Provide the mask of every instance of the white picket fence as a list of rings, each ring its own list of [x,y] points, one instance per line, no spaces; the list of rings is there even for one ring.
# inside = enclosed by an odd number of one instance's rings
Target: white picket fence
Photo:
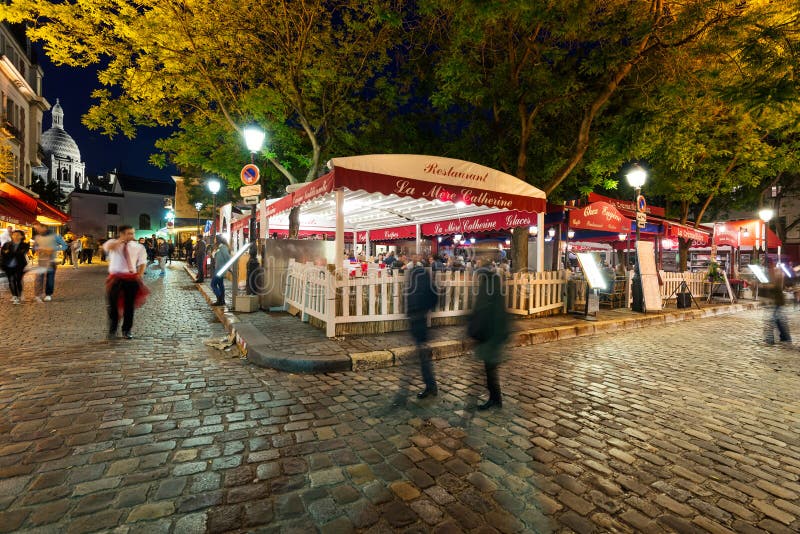
[[[351,277],[341,272],[330,273],[325,267],[289,262],[285,294],[285,304],[300,311],[302,319],[306,321],[313,317],[325,322],[327,335],[333,338],[336,334],[336,325],[351,323],[375,323],[406,320],[404,291],[406,279],[404,275],[389,276],[387,272],[369,272],[365,276]],[[503,288],[509,313],[520,315],[531,315],[564,308],[563,292],[567,273],[561,272],[519,273],[505,279]],[[431,318],[457,317],[469,314],[474,304],[477,283],[477,279],[472,273],[456,272],[435,273],[434,280],[440,294],[438,304],[431,314]]]
[[[704,283],[707,277],[707,273],[703,272],[692,273],[688,272],[679,273],[660,271],[659,273],[662,281],[661,292],[662,299],[675,298],[675,293],[681,285],[681,282],[685,281],[693,297],[698,298],[705,297],[706,287]]]

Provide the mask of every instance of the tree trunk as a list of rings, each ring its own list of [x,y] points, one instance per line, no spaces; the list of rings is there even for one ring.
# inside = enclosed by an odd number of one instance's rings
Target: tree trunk
[[[288,235],[289,239],[297,239],[299,234],[300,218],[300,207],[294,207],[290,210],[289,217],[289,228]]]
[[[528,270],[528,244],[529,228],[525,227],[517,227],[512,230],[512,272],[524,272]]]
[[[691,241],[683,238],[679,238],[679,271],[682,272],[688,271],[687,270],[689,249]]]

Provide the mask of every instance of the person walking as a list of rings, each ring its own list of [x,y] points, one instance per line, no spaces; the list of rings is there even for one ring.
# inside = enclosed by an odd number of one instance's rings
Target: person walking
[[[116,337],[119,324],[120,307],[123,311],[122,336],[127,339],[132,339],[132,331],[135,308],[142,305],[149,292],[141,279],[148,264],[147,252],[144,247],[135,241],[133,227],[124,224],[119,229],[117,238],[106,241],[103,246],[108,257],[109,273],[106,283],[108,314],[108,328],[107,339],[112,339]]]
[[[185,260],[187,263],[191,263],[193,260],[193,251],[194,247],[191,239],[187,239],[183,245]]]
[[[422,266],[419,255],[413,257],[414,267],[409,271],[405,290],[406,296],[406,312],[409,320],[411,334],[414,339],[419,360],[422,377],[425,384],[425,389],[417,394],[418,399],[423,399],[429,396],[435,396],[439,393],[432,362],[432,352],[427,345],[428,335],[427,317],[429,312],[435,308],[438,301],[438,295],[429,272]]]
[[[478,342],[474,352],[476,357],[484,362],[489,394],[489,398],[487,402],[478,406],[479,411],[495,407],[502,408],[502,397],[498,373],[498,368],[501,362],[501,350],[509,335],[507,314],[502,291],[502,283],[498,274],[491,268],[492,260],[487,256],[477,256],[476,261],[478,268],[475,273],[478,278],[478,289],[474,308],[469,319],[468,328],[468,335]]]
[[[771,306],[768,306],[766,312],[768,316],[765,322],[765,340],[767,344],[775,344],[775,330],[778,329],[779,341],[789,343],[792,341],[788,323],[784,310],[785,301],[783,272],[779,269],[775,269],[771,274],[771,283],[765,286],[765,295],[770,302]]]
[[[22,300],[24,270],[27,263],[27,256],[29,249],[29,244],[25,242],[25,234],[20,230],[14,230],[11,235],[11,240],[3,244],[0,248],[0,267],[6,273],[12,298],[12,304],[20,304]]]
[[[158,238],[155,249],[155,257],[158,263],[158,268],[161,271],[160,276],[165,276],[166,272],[166,261],[168,257],[169,253],[169,247],[165,240],[161,238]]]
[[[197,275],[194,282],[199,283],[204,281],[206,255],[206,245],[202,234],[198,234],[197,244],[195,250],[195,263],[197,270]]]
[[[43,224],[38,222],[34,224],[35,235],[34,250],[37,255],[37,272],[35,280],[34,289],[35,298],[37,302],[48,302],[52,300],[52,296],[54,292],[55,280],[56,263],[58,252],[66,249],[66,244],[62,237]]]
[[[214,255],[214,262],[216,271],[212,277],[210,285],[216,297],[216,301],[213,306],[225,306],[225,293],[224,278],[227,268],[227,264],[231,256],[229,247],[225,239],[222,236],[216,235],[216,245]]]
[[[93,258],[97,244],[93,236],[89,235],[87,237],[87,243],[86,247],[87,247],[84,251],[85,256],[87,264],[92,264]]]
[[[70,255],[70,263],[73,267],[73,269],[77,269],[78,267],[80,257],[82,253],[82,247],[81,240],[77,238],[73,238],[72,242],[70,243],[69,250],[64,252],[65,255],[68,254]]]

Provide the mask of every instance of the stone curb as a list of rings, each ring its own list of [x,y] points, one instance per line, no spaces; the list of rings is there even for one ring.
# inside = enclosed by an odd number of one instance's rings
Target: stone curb
[[[233,333],[238,347],[251,363],[258,366],[296,373],[320,373],[350,371],[367,371],[418,362],[415,346],[404,346],[375,351],[353,352],[341,357],[303,358],[277,353],[269,348],[266,336],[252,325],[241,323],[232,312],[226,312],[222,307],[212,307],[214,312],[229,334]],[[730,314],[758,308],[758,302],[743,303],[723,305],[699,310],[695,308],[655,315],[644,315],[640,317],[589,321],[580,324],[525,330],[511,333],[507,346],[513,348],[552,342],[566,339],[618,332],[646,327]],[[434,360],[469,355],[474,344],[470,339],[437,341],[428,343]],[[196,286],[210,305],[216,299],[210,289],[201,283]],[[190,268],[184,264],[184,268],[191,280],[196,279]]]
[[[339,358],[298,358],[294,356],[283,355],[269,349],[268,340],[265,335],[252,325],[240,322],[233,312],[226,311],[221,307],[210,306],[217,299],[210,288],[203,283],[197,283],[196,287],[206,300],[217,318],[229,334],[233,334],[237,346],[247,360],[260,367],[272,368],[284,371],[298,373],[316,373],[349,371],[352,367],[352,362],[350,356],[343,356]],[[193,282],[196,278],[190,268],[184,264],[184,270]]]

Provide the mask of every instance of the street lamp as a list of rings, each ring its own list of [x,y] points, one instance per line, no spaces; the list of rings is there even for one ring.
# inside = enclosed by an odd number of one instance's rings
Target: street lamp
[[[212,240],[216,234],[216,196],[219,192],[221,187],[220,181],[216,179],[212,179],[207,182],[207,186],[212,195],[213,200],[212,207],[212,215],[213,219],[212,228]]]
[[[196,202],[194,205],[195,208],[197,213],[197,221],[196,219],[197,227],[197,232],[199,235],[200,231],[200,211],[201,211],[203,207],[203,203],[201,202]]]
[[[633,301],[633,310],[639,312],[644,312],[643,291],[639,262],[638,245],[640,237],[640,230],[638,218],[640,205],[639,200],[641,189],[645,182],[647,177],[647,172],[640,165],[636,164],[626,173],[626,178],[630,186],[634,188],[635,193],[634,198],[635,209],[637,214],[635,241],[635,266],[632,291]]]
[[[246,291],[248,295],[252,295],[256,294],[253,284],[255,273],[259,268],[259,263],[257,255],[257,206],[259,195],[255,195],[256,203],[251,205],[251,214],[249,224],[249,238],[250,242],[249,253],[249,258],[246,265],[247,274],[246,283]],[[255,165],[255,155],[262,150],[266,135],[264,131],[256,125],[252,124],[244,128],[243,135],[246,145],[251,154],[251,164]]]
[[[764,249],[765,253],[764,260],[764,264],[765,268],[769,268],[768,261],[768,235],[769,227],[768,229],[769,221],[774,217],[774,210],[770,208],[762,208],[758,213],[760,218],[764,223]]]

